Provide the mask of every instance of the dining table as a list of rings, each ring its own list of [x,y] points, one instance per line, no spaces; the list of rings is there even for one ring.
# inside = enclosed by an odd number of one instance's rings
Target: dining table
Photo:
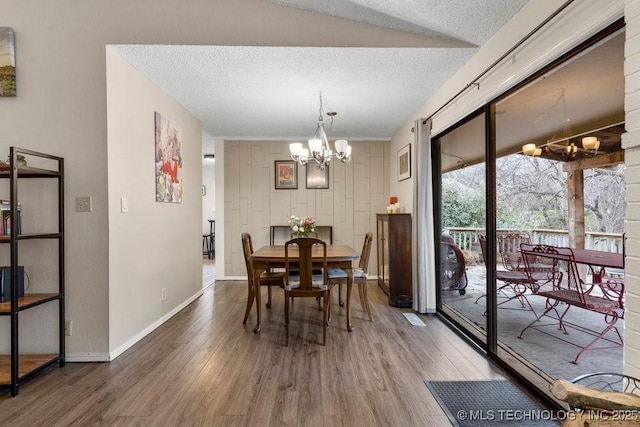
[[[253,282],[254,290],[254,295],[257,311],[255,333],[260,333],[261,329],[260,275],[265,271],[272,269],[283,269],[285,266],[285,250],[284,245],[268,245],[260,248],[253,253],[249,258],[253,268],[254,276]],[[350,303],[353,284],[353,274],[352,265],[353,261],[358,259],[359,255],[354,249],[346,245],[327,245],[327,267],[341,269],[347,274],[347,295],[346,312],[347,330],[350,332],[355,330],[351,324],[350,307]],[[313,248],[312,257],[313,266],[320,269],[323,265],[323,253],[322,248],[318,246]],[[290,268],[296,268],[299,260],[297,245],[289,248],[289,258]]]
[[[572,249],[576,263],[588,265],[592,273],[594,283],[601,283],[606,268],[624,269],[624,257],[622,253],[601,251],[590,249]]]

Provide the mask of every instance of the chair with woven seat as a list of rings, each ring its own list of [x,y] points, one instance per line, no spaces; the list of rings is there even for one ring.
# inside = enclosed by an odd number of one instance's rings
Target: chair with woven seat
[[[367,314],[370,321],[372,321],[372,316],[367,293],[367,280],[368,276],[367,272],[371,248],[372,242],[372,233],[368,232],[365,236],[362,251],[360,255],[358,268],[353,268],[353,284],[357,284],[362,308]],[[347,273],[341,269],[335,269],[331,268],[328,273],[328,277],[330,285],[339,285],[339,296],[340,304],[342,307],[342,285],[347,283]]]
[[[250,257],[253,253],[253,249],[251,237],[249,233],[244,232],[241,237],[247,273],[248,291],[248,295],[246,309],[243,324],[246,324],[255,298],[254,291],[254,286],[253,282],[254,278],[254,273],[252,265],[250,261]],[[260,286],[268,286],[268,300],[266,306],[268,309],[271,305],[271,300],[272,296],[271,287],[273,286],[284,287],[284,273],[280,272],[274,272],[264,271],[260,277]]]
[[[288,346],[289,338],[290,310],[290,299],[301,297],[323,298],[323,316],[322,320],[323,334],[322,344],[326,345],[326,331],[328,324],[328,318],[330,291],[327,275],[327,254],[326,243],[316,238],[305,237],[291,239],[285,243],[285,272],[284,276],[285,318],[285,345]],[[313,249],[318,246],[321,248],[322,274],[318,275],[313,275]],[[290,253],[292,258],[299,260],[294,263],[290,261]]]

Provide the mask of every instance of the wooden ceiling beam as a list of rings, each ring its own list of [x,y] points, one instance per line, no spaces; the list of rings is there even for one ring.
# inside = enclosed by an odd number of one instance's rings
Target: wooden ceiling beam
[[[620,150],[612,153],[605,153],[589,158],[578,159],[574,161],[568,162],[563,165],[563,172],[570,172],[576,170],[580,170],[604,167],[612,166],[617,164],[624,163],[624,150]]]

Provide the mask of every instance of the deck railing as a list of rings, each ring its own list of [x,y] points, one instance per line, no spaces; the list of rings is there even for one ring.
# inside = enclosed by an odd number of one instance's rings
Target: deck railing
[[[591,249],[609,252],[623,253],[623,235],[616,233],[585,232],[585,249]],[[519,231],[529,233],[533,244],[542,244],[565,247],[569,246],[568,230],[538,229],[526,230],[498,229],[498,232],[504,232]],[[469,250],[480,252],[478,240],[478,232],[484,233],[485,228],[446,228],[445,233],[452,236],[457,246],[465,250]]]

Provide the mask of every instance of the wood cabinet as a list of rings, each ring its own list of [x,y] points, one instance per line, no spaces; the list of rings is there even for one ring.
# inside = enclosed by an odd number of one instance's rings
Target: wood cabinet
[[[4,219],[0,244],[9,245],[9,265],[3,270],[3,278],[9,277],[8,283],[3,284],[5,292],[10,290],[11,296],[4,293],[0,307],[0,317],[9,318],[9,322],[3,321],[2,327],[8,324],[10,331],[10,344],[2,343],[7,350],[0,353],[0,388],[10,389],[13,396],[17,396],[19,383],[55,363],[64,366],[65,360],[64,256],[64,162],[62,158],[19,148],[10,147],[9,165],[0,165],[0,178],[9,179],[9,211],[2,214],[11,217],[11,227]],[[36,314],[29,313],[28,322],[21,322],[21,317],[25,310],[37,310],[41,316],[44,309],[58,317],[52,325],[50,321],[38,323]],[[30,200],[29,207],[19,211],[19,186],[23,196]],[[41,221],[25,221],[25,215],[41,215]],[[26,185],[28,181],[43,179],[48,182]],[[57,201],[44,206],[42,200]],[[53,229],[40,230],[45,224]],[[52,196],[41,194],[49,189]],[[43,334],[49,338],[43,343]],[[48,218],[44,218],[45,213],[51,213]]]
[[[412,306],[412,235],[411,214],[377,214],[377,263],[378,284],[388,296],[389,305],[397,307],[408,308]]]

